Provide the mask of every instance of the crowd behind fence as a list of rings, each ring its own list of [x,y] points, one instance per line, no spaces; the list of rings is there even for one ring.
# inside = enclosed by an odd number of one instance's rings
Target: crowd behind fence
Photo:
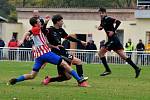
[[[4,48],[0,48],[0,59],[1,61],[5,60],[14,61],[34,61],[32,54],[32,52],[31,48],[14,48],[2,47]],[[84,63],[91,64],[89,63],[93,64],[97,64],[101,63],[100,57],[98,55],[98,51],[96,50],[82,50],[72,49],[68,49],[68,52],[73,55],[82,60],[83,62]],[[133,51],[129,53],[131,56],[131,58],[136,64],[144,66],[150,66],[150,53],[148,52],[137,51]],[[115,52],[109,52],[105,54],[107,55],[106,56],[108,63],[113,64],[126,64],[126,62],[119,57]],[[128,54],[127,51],[126,54]]]

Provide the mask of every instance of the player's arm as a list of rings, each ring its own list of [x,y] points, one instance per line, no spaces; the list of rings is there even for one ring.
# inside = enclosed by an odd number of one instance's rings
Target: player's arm
[[[101,24],[97,27],[98,30],[102,30],[103,28]]]
[[[62,35],[63,33],[62,38],[63,38],[68,40],[72,42],[75,42],[80,43],[85,46],[87,43],[78,39],[73,37],[69,35],[63,30],[63,31]]]
[[[114,31],[116,31],[119,26],[120,26],[121,22],[122,21],[116,20],[115,19],[115,24],[116,24],[114,28]]]
[[[50,31],[46,28],[48,23],[50,19],[50,16],[46,16],[45,19],[45,21],[42,28],[41,29],[44,35],[45,35]]]
[[[85,42],[76,38],[73,37],[69,35],[64,39],[70,40],[68,41],[80,43],[85,46],[87,45],[87,42]]]
[[[18,47],[19,46],[23,43],[27,36],[29,37],[31,35],[30,31],[26,32],[25,32],[22,38],[18,43]]]
[[[54,48],[59,50],[59,47],[57,46],[55,46],[51,44],[47,43],[48,47],[50,48]]]

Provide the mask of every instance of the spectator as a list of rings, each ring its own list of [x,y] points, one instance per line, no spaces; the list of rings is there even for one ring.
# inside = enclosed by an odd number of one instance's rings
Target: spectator
[[[96,45],[95,45],[93,40],[90,40],[87,45],[86,48],[86,50],[93,50],[97,50],[97,49]],[[87,56],[87,63],[91,63],[92,62],[95,55],[95,51],[94,52],[92,51],[88,51]]]
[[[40,21],[42,23],[44,23],[44,18],[41,17],[39,11],[37,10],[33,10],[33,17],[37,17]],[[48,17],[48,16],[47,15],[47,17]]]
[[[128,39],[128,41],[125,46],[125,50],[128,51],[126,53],[129,58],[131,59],[132,51],[134,50],[134,46],[131,40],[132,39]]]
[[[103,41],[100,41],[100,50],[104,45],[105,47],[105,40],[101,40]]]
[[[16,57],[17,51],[16,51],[18,47],[18,40],[16,38],[12,37],[13,38],[9,41],[8,46],[10,48],[8,53],[9,57],[9,60],[13,60],[17,58]]]
[[[1,48],[5,46],[5,42],[3,41],[1,37],[0,38],[0,61],[2,58],[3,52],[3,48]]]
[[[146,56],[147,62],[146,60],[148,66],[150,63],[150,40],[149,40],[147,45],[145,45],[145,50],[147,54],[147,58]]]
[[[145,47],[141,39],[140,39],[138,44],[136,46],[136,50],[140,52],[137,52],[137,57],[136,64],[138,64],[138,62],[139,58],[140,58],[142,66],[143,64],[144,66],[144,56],[142,51],[146,50],[145,49]]]
[[[33,40],[31,38],[27,37],[26,38],[23,43],[20,47],[22,48],[26,48],[28,49],[18,49],[20,50],[19,54],[20,56],[20,60],[26,61],[30,61],[32,58],[31,49],[28,48],[33,48],[32,47],[33,43]]]

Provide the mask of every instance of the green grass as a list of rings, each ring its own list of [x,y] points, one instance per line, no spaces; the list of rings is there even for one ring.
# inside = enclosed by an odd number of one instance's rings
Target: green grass
[[[33,63],[31,62],[2,62],[1,60],[0,65],[0,100],[13,100],[14,96],[18,100],[150,100],[150,66],[144,67],[142,67],[142,71],[141,76],[137,79],[134,78],[135,74],[134,75],[134,70],[128,65],[111,65],[112,73],[112,74],[106,77],[101,77],[98,75],[104,71],[103,66],[101,65],[96,64],[84,65],[84,69],[85,75],[89,77],[89,81],[88,81],[91,86],[92,87],[84,88],[78,87],[76,81],[72,79],[68,81],[59,83],[51,83],[47,86],[45,86],[41,85],[41,81],[44,77],[45,75],[49,75],[53,76],[57,75],[56,70],[56,68],[52,65],[47,65],[45,69],[41,70],[38,76],[34,80],[26,81],[17,84],[12,86],[7,86],[6,84],[9,79],[29,72],[32,68]]]

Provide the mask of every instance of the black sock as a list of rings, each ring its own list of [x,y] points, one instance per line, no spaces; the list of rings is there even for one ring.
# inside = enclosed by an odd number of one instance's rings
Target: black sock
[[[79,77],[83,77],[83,70],[82,65],[76,65],[76,69],[79,76]]]
[[[66,76],[57,76],[59,77],[54,77],[50,79],[50,82],[57,82],[55,81],[60,82],[67,80],[68,80]]]
[[[111,71],[108,65],[105,57],[102,57],[101,59],[106,71],[108,72],[112,72]]]
[[[132,66],[135,70],[138,69],[139,69],[133,62],[129,57],[128,59],[127,57],[126,62]]]

